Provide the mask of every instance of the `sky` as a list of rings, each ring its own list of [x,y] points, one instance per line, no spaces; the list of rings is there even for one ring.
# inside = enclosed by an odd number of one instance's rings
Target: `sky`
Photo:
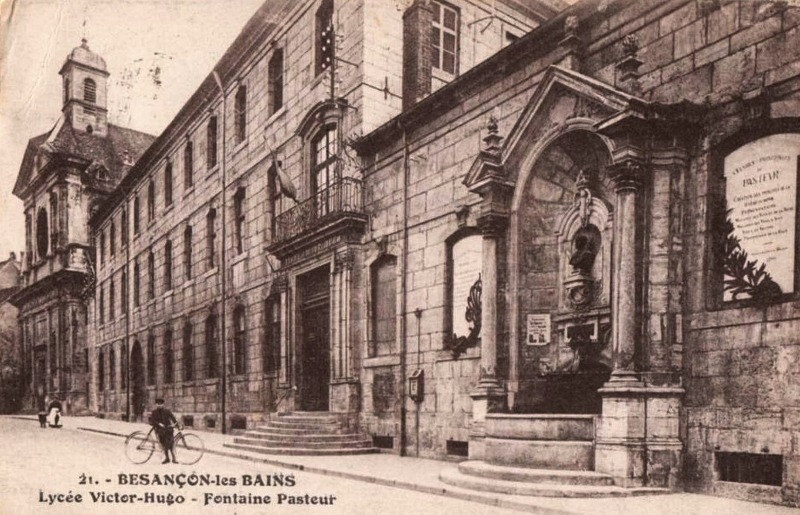
[[[22,202],[11,193],[28,140],[51,129],[61,113],[61,78],[58,73],[67,55],[85,37],[90,48],[105,59],[109,70],[108,95],[109,122],[157,135],[161,132],[203,80],[252,15],[265,0],[0,0],[0,260],[6,259],[11,251],[24,251],[24,220]]]

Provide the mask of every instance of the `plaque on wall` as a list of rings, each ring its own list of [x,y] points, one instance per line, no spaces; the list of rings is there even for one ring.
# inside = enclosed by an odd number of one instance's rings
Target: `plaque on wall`
[[[551,318],[549,313],[545,314],[527,314],[527,332],[526,341],[527,345],[536,346],[543,346],[549,344],[551,341]]]
[[[759,300],[794,291],[798,156],[800,152],[800,134],[779,134],[765,137],[744,145],[728,155],[724,161],[726,210],[723,279],[723,297],[725,301],[752,299]]]

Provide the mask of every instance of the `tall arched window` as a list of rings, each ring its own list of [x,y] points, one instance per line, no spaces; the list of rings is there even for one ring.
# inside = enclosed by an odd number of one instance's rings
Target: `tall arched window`
[[[194,379],[194,351],[192,343],[192,334],[193,328],[190,321],[186,321],[183,328],[183,377],[183,381],[190,381]]]
[[[121,284],[120,290],[121,306],[121,311],[123,315],[127,315],[128,303],[128,289],[127,274],[124,268],[121,275],[120,285]]]
[[[115,283],[113,273],[110,278],[109,289],[109,319],[114,321],[115,317],[115,298],[116,300]]]
[[[36,245],[37,255],[39,259],[43,259],[48,254],[49,246],[48,213],[44,208],[40,208],[37,213],[36,226]]]
[[[121,362],[120,366],[121,388],[126,390],[128,386],[128,358],[127,349],[123,347],[121,350],[121,356],[120,354]]]
[[[395,256],[385,255],[378,259],[371,267],[371,334],[372,344],[371,349],[375,355],[393,354],[396,337],[397,310],[396,303],[397,285],[397,260]]]
[[[217,315],[215,311],[211,312],[206,319],[205,324],[205,346],[206,368],[206,376],[209,378],[217,377],[219,372],[217,344],[218,340],[218,330]]]
[[[193,186],[193,144],[191,141],[187,141],[184,150],[184,188],[188,189]]]
[[[234,311],[234,374],[244,374],[246,371],[246,330],[245,309],[243,305],[238,305]]]
[[[328,125],[312,140],[312,186],[317,216],[325,216],[332,208],[331,202],[335,200],[332,196],[332,186],[336,180],[337,142],[337,129],[335,125]]]
[[[85,78],[83,82],[83,97],[84,101],[94,104],[97,98],[97,89],[96,84],[94,80],[90,78]]]
[[[128,226],[127,211],[124,207],[121,212],[121,247],[123,248],[127,245],[128,241]]]
[[[235,141],[238,144],[244,141],[246,137],[247,126],[247,89],[245,85],[241,85],[236,92],[235,101],[235,110],[234,114],[235,122]]]

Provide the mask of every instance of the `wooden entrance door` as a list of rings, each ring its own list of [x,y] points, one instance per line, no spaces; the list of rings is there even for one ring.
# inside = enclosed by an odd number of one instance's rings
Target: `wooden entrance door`
[[[301,409],[308,411],[327,411],[329,407],[330,357],[329,320],[329,304],[326,298],[325,301],[303,307],[302,318],[301,398]]]

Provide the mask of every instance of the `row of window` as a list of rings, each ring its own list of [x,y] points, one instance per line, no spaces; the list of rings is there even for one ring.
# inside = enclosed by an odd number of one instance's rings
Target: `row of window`
[[[277,372],[280,366],[280,336],[281,332],[280,311],[280,300],[276,297],[265,300],[263,314],[265,327],[262,342],[262,371],[269,374]],[[203,343],[204,357],[202,363],[202,374],[204,378],[216,378],[220,376],[219,322],[217,313],[213,310],[205,319],[203,325]],[[244,306],[238,305],[233,312],[233,355],[232,370],[234,374],[240,375],[247,372],[247,347],[246,312]],[[182,381],[191,381],[196,379],[197,365],[194,336],[194,327],[191,321],[187,319],[181,330],[181,339]],[[100,349],[98,361],[98,387],[100,391],[116,389],[116,362],[115,345]],[[175,358],[176,352],[173,328],[168,326],[163,335],[161,361],[162,383],[169,384],[176,382]],[[155,385],[157,381],[156,346],[156,337],[151,333],[147,339],[145,354],[146,374],[146,384]],[[127,387],[127,365],[126,354],[123,350],[121,364],[123,389]],[[141,352],[140,342],[136,340],[133,345],[134,352]],[[106,375],[107,361],[110,365]]]
[[[238,189],[234,195],[233,215],[234,229],[233,233],[234,247],[237,253],[243,252],[245,247],[244,241],[246,236],[245,231],[246,221],[245,198],[246,191],[243,187]],[[206,256],[207,268],[212,270],[216,265],[216,249],[217,231],[216,224],[217,212],[215,208],[210,208],[206,216]],[[192,225],[187,225],[183,233],[184,267],[184,273],[187,279],[192,279],[192,240],[193,232]],[[165,279],[166,291],[172,289],[172,243],[168,240],[165,245],[165,251],[166,275]],[[115,224],[113,220],[109,227],[109,252],[112,257],[116,254],[116,245],[117,237]],[[105,261],[106,233],[102,230],[99,236],[98,249],[100,265]],[[127,218],[124,209],[121,216],[123,227],[123,235],[121,241],[123,247],[128,243],[125,229]],[[136,225],[137,216],[134,216],[134,225]],[[134,267],[139,267],[137,259]],[[135,281],[139,274],[135,273]]]

